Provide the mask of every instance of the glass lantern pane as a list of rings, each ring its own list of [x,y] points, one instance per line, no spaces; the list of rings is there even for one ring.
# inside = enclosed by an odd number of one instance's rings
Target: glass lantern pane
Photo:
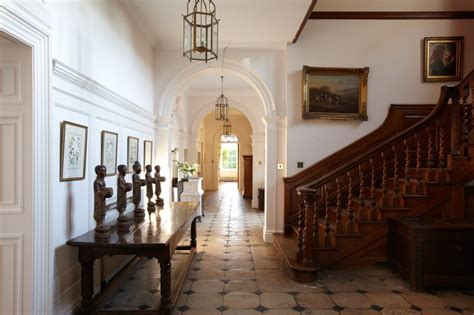
[[[217,19],[214,19],[214,22],[211,29],[212,35],[211,44],[212,42],[210,49],[213,55],[217,58],[218,50],[218,23]]]

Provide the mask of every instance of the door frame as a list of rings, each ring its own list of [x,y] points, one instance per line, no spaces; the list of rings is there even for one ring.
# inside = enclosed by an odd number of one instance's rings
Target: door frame
[[[32,51],[32,161],[33,170],[31,175],[32,183],[32,208],[33,244],[32,253],[26,253],[32,255],[33,267],[33,293],[32,310],[33,314],[52,314],[52,274],[53,266],[51,237],[50,233],[51,227],[50,186],[51,182],[50,173],[51,164],[50,159],[50,150],[51,134],[50,130],[51,118],[51,81],[50,28],[48,14],[44,4],[40,2],[11,2],[0,3],[0,31],[4,32],[31,47]]]

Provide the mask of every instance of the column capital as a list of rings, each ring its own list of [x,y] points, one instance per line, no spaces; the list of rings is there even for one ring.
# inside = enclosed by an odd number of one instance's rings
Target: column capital
[[[263,122],[267,130],[268,129],[276,129],[279,121],[282,118],[278,116],[272,116],[268,115],[263,117],[262,117],[261,121]]]
[[[253,134],[251,135],[252,143],[263,143],[265,140],[265,135],[263,134]]]
[[[173,123],[173,121],[172,117],[168,116],[157,116],[155,120],[156,124],[157,122],[157,127],[161,129],[166,129],[171,127]]]

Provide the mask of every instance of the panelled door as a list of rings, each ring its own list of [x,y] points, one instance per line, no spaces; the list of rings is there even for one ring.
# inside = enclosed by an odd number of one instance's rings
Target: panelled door
[[[30,47],[0,32],[0,314],[32,314],[32,257],[33,253],[32,244],[32,150],[32,52]]]

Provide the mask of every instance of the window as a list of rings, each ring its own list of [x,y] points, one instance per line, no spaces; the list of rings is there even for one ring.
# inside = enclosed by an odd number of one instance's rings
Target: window
[[[237,160],[238,152],[238,139],[236,135],[232,134],[230,135],[222,135],[220,138],[221,145],[220,166],[220,170],[236,170],[238,165],[238,158]]]
[[[221,146],[221,169],[237,169],[237,143],[222,143]]]

